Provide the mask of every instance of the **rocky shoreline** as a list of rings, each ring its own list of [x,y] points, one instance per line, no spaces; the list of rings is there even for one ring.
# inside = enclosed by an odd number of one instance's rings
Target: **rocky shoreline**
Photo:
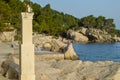
[[[99,43],[114,42],[120,42],[120,37],[119,37],[115,35],[113,36],[109,34],[109,33],[104,30],[97,29],[91,28],[81,28],[81,29],[76,31],[70,30],[67,32],[68,36],[73,40],[76,42],[82,43],[80,42],[86,43],[90,42]]]
[[[107,61],[103,61],[93,62],[87,61],[83,62],[79,60],[75,60],[74,61],[74,56],[71,52],[73,52],[73,51],[70,46],[70,50],[65,52],[67,53],[65,54],[70,54],[69,55],[69,58],[68,56],[66,60],[64,57],[66,55],[59,53],[40,54],[36,54],[35,57],[35,68],[36,80],[120,80],[119,75],[120,77],[120,64],[119,62]],[[3,62],[1,66],[1,67],[0,71],[1,75],[6,76],[5,78],[10,79],[14,79],[18,80],[19,76],[19,57],[20,56],[12,54],[14,55],[9,55],[9,57],[5,60]],[[73,58],[70,57],[72,57],[73,55]],[[73,59],[73,60],[69,60],[72,59]]]
[[[62,60],[52,59],[48,59],[50,60],[44,59],[40,59],[39,57],[41,56],[36,55],[35,58],[35,68],[36,80],[118,80],[120,79],[119,75],[120,77],[120,64],[119,62],[107,61],[90,62],[90,61],[83,62],[79,60],[68,60],[60,59]],[[19,61],[18,56],[14,55],[14,57],[13,55],[11,59],[11,57],[2,64],[2,71],[5,71],[7,67],[8,72],[7,70],[6,74],[6,78],[13,79],[14,76],[14,79],[18,80],[19,70]],[[12,70],[12,74],[10,76],[9,73],[11,73]],[[4,65],[4,69],[3,67]]]
[[[42,61],[36,62],[36,74],[37,74],[36,76],[36,80],[119,80],[120,72],[119,73],[120,69],[119,70],[120,66],[120,63],[110,62],[109,61],[103,62],[94,62],[96,63],[90,62],[82,62],[78,60],[74,61],[70,60],[62,60],[58,61],[54,60],[53,61],[49,60],[51,61]],[[42,65],[42,66],[39,65],[43,64]],[[37,70],[38,69],[39,67],[39,70]]]
[[[35,50],[40,49],[42,48],[47,50],[50,51],[54,52],[54,54],[52,53],[45,53],[40,54],[41,52],[35,55],[35,68],[36,80],[120,80],[119,75],[120,77],[120,62],[106,61],[91,62],[89,61],[83,62],[79,60],[78,61],[78,57],[74,51],[72,44],[69,44],[67,51],[65,50],[67,45],[66,42],[69,42],[66,40],[60,41],[59,39],[57,40],[52,38],[52,36],[41,36],[43,37],[38,36],[33,38],[33,42],[35,45]],[[8,43],[5,49],[7,48],[7,50],[3,50],[3,52],[5,51],[9,51],[14,52],[12,55],[7,55],[10,57],[3,61],[3,62],[1,66],[0,73],[4,76],[9,79],[18,79],[19,77],[19,56],[17,56],[13,54],[15,53],[14,50],[13,49],[19,46],[18,43],[14,42],[16,43]],[[75,37],[77,36],[74,35],[70,37],[72,38],[73,36],[75,40],[83,40],[83,41],[80,42],[84,42],[84,40],[85,39],[78,39],[78,36],[77,39]],[[88,31],[84,30],[82,32],[82,35],[87,36],[83,34],[87,32]],[[89,42],[89,37],[88,39],[87,37],[85,42]],[[77,33],[81,33],[80,31]],[[96,41],[98,40],[96,39],[95,39]],[[2,45],[3,45],[3,43],[1,43]],[[6,53],[8,54],[8,52]],[[18,55],[18,53],[16,54]],[[103,41],[104,43],[104,40]]]

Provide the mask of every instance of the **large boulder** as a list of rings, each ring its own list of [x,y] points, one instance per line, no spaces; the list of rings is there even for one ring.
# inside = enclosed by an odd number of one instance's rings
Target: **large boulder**
[[[51,42],[51,47],[52,45],[51,50],[51,51],[55,51],[53,52],[59,51],[64,52],[65,48],[66,48],[66,44],[61,41],[53,39]]]
[[[61,41],[54,39],[53,39],[49,42],[47,42],[43,44],[43,48],[50,51],[57,52],[64,52],[65,48],[66,48],[66,44]]]
[[[51,43],[49,42],[47,42],[43,44],[43,48],[50,51],[52,47]]]
[[[75,51],[74,50],[72,43],[70,45],[69,43],[68,50],[65,52],[64,57],[65,59],[74,60],[79,60],[79,58]]]
[[[74,41],[77,42],[88,42],[88,38],[84,35],[80,33],[76,32],[75,33]]]
[[[38,47],[38,49],[41,48],[51,51],[57,52],[58,51],[64,51],[64,50],[66,46],[66,44],[62,41],[55,39],[52,38],[52,36],[39,35],[35,36],[33,38],[33,42],[35,45],[36,50]]]
[[[84,33],[82,33],[78,31],[69,30],[67,33],[68,37],[72,39],[76,42],[88,42],[88,37],[85,35],[83,34],[87,32],[83,31],[82,32]]]
[[[39,47],[43,47],[44,44],[50,42],[51,42],[52,38],[52,36],[47,36],[40,34],[41,35],[37,35],[33,37],[33,42],[35,45],[35,46]]]
[[[0,40],[3,41],[14,41],[14,38],[16,34],[16,30],[12,31],[5,31],[0,33]]]
[[[82,27],[79,32],[85,35],[86,35],[87,29],[87,28]]]
[[[19,75],[19,60],[11,55],[10,55],[7,60],[3,61],[1,65],[1,74],[5,77],[9,79],[18,79]]]

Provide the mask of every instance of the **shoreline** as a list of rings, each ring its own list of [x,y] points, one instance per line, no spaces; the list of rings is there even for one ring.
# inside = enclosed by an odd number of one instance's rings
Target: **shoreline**
[[[36,80],[86,80],[84,79],[89,80],[98,80],[96,79],[101,80],[119,80],[120,72],[119,74],[120,68],[120,64],[119,62],[107,61],[101,61],[95,62],[87,61],[83,62],[79,60],[65,60],[59,59],[61,60],[53,59],[48,59],[50,60],[44,59],[40,59],[40,54],[38,57],[36,54],[35,61],[35,66]],[[15,64],[11,63],[8,64],[12,66],[11,70],[14,71],[13,69],[17,69],[18,71],[19,67],[14,65],[19,65],[19,61],[18,57],[14,56],[13,55],[11,60],[14,62],[14,63]],[[19,75],[19,71],[18,73],[15,74],[18,75]],[[11,61],[9,60],[5,63],[8,63],[8,61]],[[9,72],[9,69],[8,70]]]
[[[64,54],[58,53],[52,54],[54,53],[46,53],[42,54],[36,54],[35,57],[35,68],[36,80],[119,80],[120,72],[120,62],[108,61],[99,61],[93,62],[89,61],[73,60],[64,60]],[[19,57],[17,53],[17,55],[13,54],[11,55],[7,55],[9,56],[5,61],[4,59],[4,64],[1,64],[5,66],[0,69],[4,72],[7,68],[6,74],[7,78],[11,77],[15,79],[18,79],[19,73]],[[11,72],[11,68],[14,75],[10,76],[8,75],[9,73],[9,69]],[[16,75],[18,76],[13,76]],[[8,66],[10,67],[7,67]]]

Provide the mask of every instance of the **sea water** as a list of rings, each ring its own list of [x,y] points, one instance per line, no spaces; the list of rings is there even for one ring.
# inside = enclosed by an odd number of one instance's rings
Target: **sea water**
[[[111,61],[120,62],[120,43],[94,43],[82,44],[78,44],[74,43],[73,45],[74,49],[79,56],[80,58],[80,60],[85,61],[94,61],[92,62],[97,61]]]

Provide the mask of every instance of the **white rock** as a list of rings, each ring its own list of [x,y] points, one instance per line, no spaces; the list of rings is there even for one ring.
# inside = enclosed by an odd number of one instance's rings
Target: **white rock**
[[[70,45],[69,43],[68,49],[65,53],[65,59],[76,60],[77,59],[78,61],[79,58],[75,51],[74,50],[72,43]]]

